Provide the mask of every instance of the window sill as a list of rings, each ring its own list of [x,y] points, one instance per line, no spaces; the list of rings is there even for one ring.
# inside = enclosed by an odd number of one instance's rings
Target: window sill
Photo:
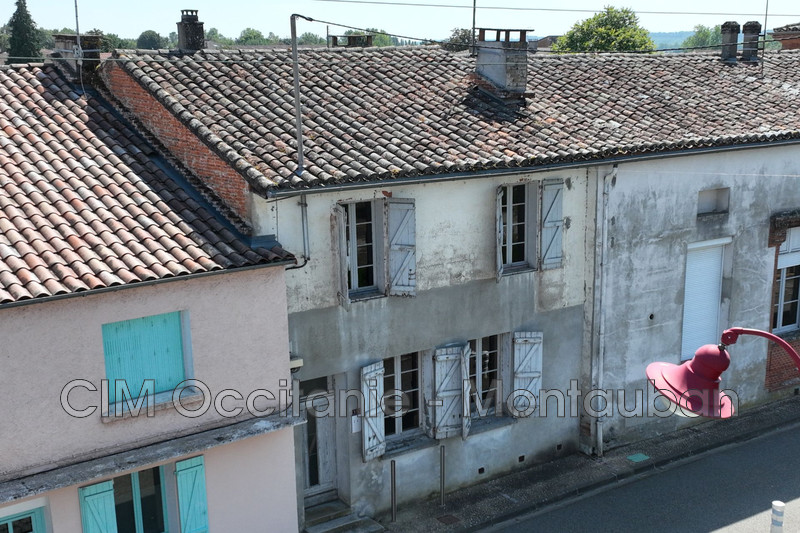
[[[361,301],[387,297],[386,294],[377,290],[369,290],[371,291],[357,292],[350,292],[348,296],[351,302]]]
[[[129,410],[127,402],[119,402],[109,405],[109,412],[101,412],[101,422],[105,424],[114,422],[125,419],[143,417],[152,417],[157,412],[175,408],[173,401],[173,390],[155,394],[152,400],[152,406],[150,412],[148,412],[148,402],[145,400],[140,410],[135,415]],[[205,401],[205,395],[201,392],[182,394],[180,398],[180,403],[182,407],[187,408],[200,405]],[[139,402],[139,397],[130,401],[135,405]]]
[[[408,452],[415,451],[437,446],[439,442],[425,434],[422,430],[417,430],[408,435],[403,435],[388,437],[386,440],[386,450],[383,456],[384,460],[394,457],[404,454]]]
[[[473,418],[469,435],[474,435],[512,425],[517,423],[518,419],[510,416],[496,416],[494,414],[481,417]]]
[[[526,264],[527,265],[504,266],[502,275],[503,277],[508,276],[530,272],[534,272],[538,269],[530,265]]]
[[[773,334],[779,337],[784,340],[789,341],[800,339],[800,329],[792,329],[788,330],[784,330],[776,332],[773,330]]]

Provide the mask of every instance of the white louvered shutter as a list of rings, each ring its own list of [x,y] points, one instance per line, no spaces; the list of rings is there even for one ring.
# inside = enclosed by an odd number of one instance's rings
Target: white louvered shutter
[[[470,397],[471,385],[469,375],[469,358],[471,354],[471,349],[468,343],[462,347],[460,366],[461,370],[462,398],[462,438],[466,440],[471,428]]]
[[[390,199],[387,203],[387,222],[389,250],[388,255],[389,287],[389,294],[396,296],[411,296],[415,295],[416,275],[415,217],[415,205],[412,199]]]
[[[538,399],[541,386],[542,366],[542,348],[543,334],[539,332],[515,332],[513,336],[514,373],[513,377],[515,396],[517,396],[517,391],[527,391]],[[521,394],[514,403],[516,409],[512,409],[512,414],[517,416],[520,411],[526,411],[525,406],[516,402],[527,403]]]
[[[340,205],[335,205],[332,214],[332,227],[336,250],[338,254],[338,263],[339,267],[338,271],[339,285],[337,294],[340,305],[349,310],[350,303],[348,279],[348,271],[349,267],[348,254],[348,249],[346,235],[346,216],[344,207]]]
[[[433,436],[437,439],[443,439],[463,433],[464,429],[462,419],[463,408],[462,403],[463,388],[462,381],[462,362],[465,350],[468,352],[469,346],[457,345],[437,349],[434,354],[434,381]]]
[[[499,186],[496,191],[496,279],[499,282],[503,274],[503,267],[504,263],[503,250],[504,233],[505,231],[502,214],[503,210],[503,196],[504,186]]]
[[[364,409],[362,429],[362,455],[365,462],[383,455],[386,447],[384,421],[384,414],[380,404],[384,393],[384,370],[383,361],[361,367],[361,389],[364,400]]]
[[[691,359],[697,349],[706,344],[715,344],[719,342],[719,317],[723,268],[723,246],[710,246],[702,248],[688,250],[686,264],[681,355],[682,360]]]
[[[547,183],[543,185],[542,198],[542,231],[541,240],[542,252],[541,256],[543,268],[553,268],[561,265],[563,252],[562,247],[563,219],[562,199],[563,195],[563,183]]]

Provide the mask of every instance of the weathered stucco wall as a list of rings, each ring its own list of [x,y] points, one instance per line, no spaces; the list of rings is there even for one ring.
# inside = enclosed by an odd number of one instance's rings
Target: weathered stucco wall
[[[98,389],[98,393],[76,388],[69,396],[70,404],[77,409],[100,403],[100,380],[106,378],[101,326],[106,323],[173,311],[185,311],[189,316],[194,377],[207,384],[213,396],[223,389],[236,389],[244,396],[257,389],[268,389],[278,396],[279,379],[288,379],[288,332],[283,267],[275,267],[187,280],[177,280],[162,284],[0,310],[0,361],[3,371],[0,377],[3,393],[0,406],[6,415],[6,431],[17,436],[0,443],[0,477],[7,479],[82,459],[87,459],[196,431],[203,426],[227,421],[212,408],[200,418],[186,418],[172,408],[156,410],[154,418],[142,416],[102,423],[99,409],[86,418],[73,418],[60,405],[60,393],[67,383],[75,379],[90,380]],[[236,402],[227,399],[225,406],[231,408]]]
[[[336,389],[360,389],[359,368],[384,358],[414,352],[422,352],[421,381],[425,389],[432,387],[430,351],[445,344],[518,331],[543,332],[543,387],[566,391],[572,380],[579,380],[585,316],[584,309],[587,247],[592,250],[595,243],[587,241],[586,220],[594,217],[586,169],[449,182],[407,185],[307,195],[311,261],[302,269],[286,271],[292,353],[303,358],[303,366],[293,377],[301,381],[334,375]],[[447,447],[447,490],[491,478],[519,467],[575,451],[578,446],[578,416],[558,416],[552,410],[548,416],[517,420],[507,417],[474,426],[474,432],[465,440],[458,436],[438,441],[419,434],[411,446],[365,463],[361,459],[361,431],[353,429],[350,416],[336,418],[336,462],[338,495],[360,512],[373,514],[389,507],[389,460],[397,460],[399,502],[409,501],[439,491],[439,443]],[[331,218],[332,207],[340,203],[388,197],[415,199],[417,281],[415,297],[384,297],[352,302],[347,310],[338,303],[339,264]],[[547,179],[563,179],[564,259],[561,267],[504,276],[496,281],[496,192],[498,185]],[[273,202],[278,238],[284,247],[300,255],[302,248],[302,222],[298,196]],[[259,212],[266,221],[271,214],[263,206]],[[296,446],[303,446],[301,431],[297,431]],[[513,382],[506,382],[506,395],[513,391]]]
[[[728,327],[738,326],[769,330],[776,249],[768,247],[769,216],[776,211],[800,207],[800,154],[794,146],[786,146],[690,156],[637,163],[620,164],[616,178],[608,186],[606,259],[603,274],[605,281],[600,307],[605,323],[605,333],[598,343],[604,354],[604,389],[625,390],[632,407],[635,390],[647,390],[644,369],[652,361],[680,362],[687,244],[726,237],[733,239],[724,249],[724,265],[719,332]],[[732,358],[731,368],[723,375],[723,386],[735,390],[743,406],[767,400],[770,396],[764,386],[767,342],[753,337],[742,337],[737,344],[729,348]],[[687,421],[673,416],[668,419],[634,417],[621,418],[615,409],[614,419],[606,423],[606,439],[613,441],[618,437],[629,440],[652,431],[664,431]],[[729,209],[727,214],[698,217],[698,191],[730,187]]]
[[[585,170],[566,171],[437,183],[424,183],[368,189],[312,194],[307,195],[311,260],[303,269],[287,271],[287,285],[290,314],[315,309],[337,306],[339,258],[336,252],[331,219],[332,208],[337,204],[386,197],[415,199],[416,229],[417,292],[464,284],[478,280],[495,280],[495,223],[496,211],[495,192],[498,186],[528,180],[561,179],[565,181],[563,204],[564,217],[569,219],[565,225],[563,237],[565,260],[561,268],[541,271],[536,276],[540,291],[538,305],[545,310],[580,305],[584,297],[582,279],[587,179]],[[269,204],[257,203],[258,215],[261,219],[277,218],[277,236],[283,247],[299,255],[303,249],[301,213],[297,196],[274,201],[275,213],[268,210]],[[265,220],[262,224],[265,229],[274,225]]]

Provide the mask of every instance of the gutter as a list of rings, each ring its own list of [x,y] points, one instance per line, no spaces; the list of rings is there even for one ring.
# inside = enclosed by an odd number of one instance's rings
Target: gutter
[[[153,280],[149,280],[127,284],[56,295],[35,298],[0,304],[0,312],[6,309],[34,304],[58,301],[73,298],[90,296],[107,293],[115,292],[128,289],[147,287],[169,282],[194,280],[199,278],[223,274],[227,274],[271,267],[293,265],[297,262],[293,259],[266,263],[260,263],[255,265],[188,274]]]
[[[348,182],[329,186],[321,186],[310,188],[286,190],[268,190],[265,198],[277,200],[305,194],[336,192],[353,190],[399,186],[409,184],[450,182],[499,176],[516,175],[523,173],[537,173],[561,169],[576,169],[614,164],[647,161],[691,155],[695,155],[800,144],[800,138],[795,138],[767,143],[763,142],[689,149],[684,149],[671,152],[612,157],[587,161],[575,162],[553,163],[540,166],[507,168],[435,175],[425,175],[402,178],[396,178],[384,180]]]

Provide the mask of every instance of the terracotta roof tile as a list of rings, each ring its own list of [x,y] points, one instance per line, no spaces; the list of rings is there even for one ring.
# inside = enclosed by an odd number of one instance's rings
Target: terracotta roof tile
[[[290,261],[294,258],[277,246],[270,250],[252,250],[233,233],[223,231],[223,224],[147,158],[151,151],[138,136],[98,98],[83,99],[50,67],[32,66],[18,69],[0,69],[0,304],[223,269],[232,267]],[[181,213],[192,213],[191,221],[183,220]]]

